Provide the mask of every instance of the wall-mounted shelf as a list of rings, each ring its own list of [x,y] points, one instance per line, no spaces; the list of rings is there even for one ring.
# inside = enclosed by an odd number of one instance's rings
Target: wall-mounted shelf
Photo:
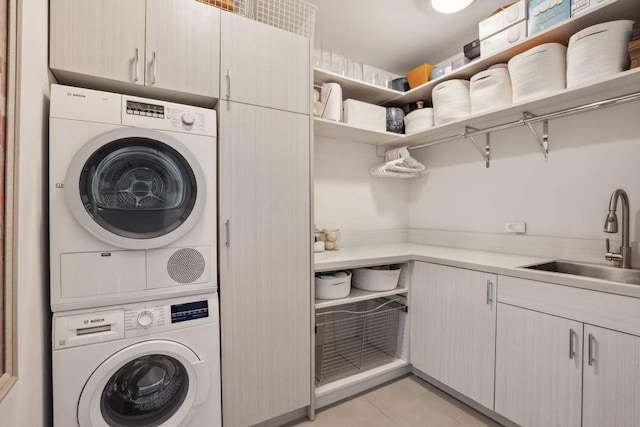
[[[441,140],[454,140],[464,138],[465,128],[487,128],[521,120],[525,112],[531,113],[539,116],[553,112],[569,109],[637,92],[640,88],[640,68],[635,68],[595,82],[562,90],[550,96],[512,105],[508,107],[476,115],[457,121],[434,127],[412,135],[404,135],[389,133],[372,132],[341,123],[316,118],[316,135],[324,136],[376,145],[381,147],[412,146],[420,145]]]
[[[374,292],[366,291],[352,287],[351,291],[349,296],[344,298],[332,300],[326,300],[316,299],[315,304],[315,308],[317,309],[341,305],[348,303],[362,301],[382,297],[403,294],[408,292],[408,288],[405,286],[400,286],[390,291]]]
[[[353,142],[357,142],[375,145],[382,144],[387,144],[402,141],[405,136],[397,133],[374,131],[353,126],[349,124],[320,118],[314,118],[314,132],[316,136],[322,136],[337,139],[345,139]]]
[[[323,82],[338,82],[343,88],[343,99],[351,98],[376,104],[399,106],[419,100],[430,100],[433,88],[438,84],[444,81],[454,79],[467,79],[495,64],[507,62],[514,56],[540,44],[552,42],[567,44],[570,37],[575,33],[592,25],[614,20],[623,19],[640,20],[640,0],[611,0],[593,8],[588,12],[573,17],[488,57],[478,59],[446,75],[404,93],[382,87],[321,70],[314,70],[314,79]]]

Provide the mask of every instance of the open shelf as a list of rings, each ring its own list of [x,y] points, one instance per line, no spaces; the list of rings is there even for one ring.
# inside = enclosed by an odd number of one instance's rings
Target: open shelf
[[[328,300],[316,299],[315,302],[315,308],[317,309],[341,305],[348,303],[368,300],[386,296],[390,296],[407,293],[409,288],[405,287],[398,287],[390,291],[374,292],[366,291],[352,287],[349,296],[341,299]]]
[[[640,20],[640,0],[609,0],[587,12],[578,15],[557,24],[544,31],[531,36],[516,44],[485,58],[481,57],[450,73],[426,83],[407,92],[401,92],[374,85],[337,74],[318,69],[314,69],[314,79],[321,82],[337,82],[342,86],[344,99],[350,98],[375,104],[382,104],[390,106],[400,106],[420,100],[430,100],[433,88],[438,84],[444,81],[454,79],[467,79],[495,64],[508,62],[512,57],[540,44],[554,42],[566,45],[573,34],[583,29],[596,24],[621,19]]]
[[[314,120],[314,134],[317,136],[322,136],[337,139],[346,139],[353,142],[357,142],[375,145],[384,143],[387,144],[394,142],[399,142],[403,140],[404,135],[390,132],[383,132],[375,131],[358,127],[345,123],[316,117]]]
[[[481,128],[485,128],[521,119],[524,112],[540,115],[569,108],[585,105],[607,99],[630,94],[640,90],[640,68],[636,68],[590,83],[562,90],[549,96],[528,101],[517,103],[504,108],[470,116],[464,119],[438,126],[433,127],[421,132],[409,135],[373,132],[361,129],[341,123],[316,118],[316,135],[330,136],[334,138],[366,143],[373,145],[387,146],[392,147],[405,145],[412,146],[426,143],[458,134],[462,134],[466,126]],[[318,131],[317,122],[322,122],[322,129]],[[347,126],[348,132],[344,131]]]
[[[315,393],[316,399],[338,391],[367,380],[383,375],[387,373],[403,367],[408,366],[409,363],[405,360],[399,358],[389,363],[354,375],[319,386],[315,388]]]

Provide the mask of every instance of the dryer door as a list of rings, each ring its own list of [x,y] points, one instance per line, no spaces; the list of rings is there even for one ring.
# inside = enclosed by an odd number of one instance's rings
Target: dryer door
[[[85,385],[78,403],[78,420],[80,427],[110,426],[115,427],[152,426],[184,426],[194,414],[198,406],[206,401],[209,393],[211,374],[205,362],[199,359],[196,354],[186,347],[173,341],[157,340],[135,344],[112,355],[95,370]]]
[[[86,144],[76,153],[69,166],[65,182],[65,193],[68,204],[76,220],[95,236],[115,246],[131,249],[148,249],[166,245],[185,235],[198,220],[204,208],[206,193],[206,183],[198,161],[191,152],[174,138],[164,133],[141,128],[125,128],[104,134]]]

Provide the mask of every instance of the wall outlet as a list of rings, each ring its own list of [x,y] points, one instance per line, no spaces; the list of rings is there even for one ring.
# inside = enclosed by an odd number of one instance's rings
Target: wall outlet
[[[510,234],[522,234],[526,233],[526,223],[524,222],[505,222],[504,232]]]

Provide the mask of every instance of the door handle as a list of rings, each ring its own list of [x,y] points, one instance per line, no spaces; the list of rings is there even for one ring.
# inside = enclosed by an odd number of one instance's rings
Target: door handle
[[[227,89],[226,94],[226,98],[228,99],[230,98],[231,86],[231,76],[230,69],[227,69],[226,72],[226,85]]]
[[[136,82],[140,81],[139,80],[139,73],[138,69],[139,65],[139,49],[137,48],[135,48],[135,52],[134,61],[135,72],[133,81]]]
[[[154,50],[152,53],[152,79],[151,84],[154,85],[156,84],[157,72],[157,66],[156,53]]]
[[[569,334],[570,339],[569,340],[569,358],[572,359],[575,357],[576,353],[575,348],[576,332],[572,329],[570,329]]]
[[[595,337],[591,334],[589,334],[588,339],[588,363],[591,367],[596,361],[595,352],[595,348],[596,342]]]
[[[486,303],[490,305],[493,301],[493,283],[491,280],[487,280],[487,290]]]
[[[228,249],[230,246],[230,222],[231,221],[227,220],[225,222],[225,228],[226,236],[225,245]]]

